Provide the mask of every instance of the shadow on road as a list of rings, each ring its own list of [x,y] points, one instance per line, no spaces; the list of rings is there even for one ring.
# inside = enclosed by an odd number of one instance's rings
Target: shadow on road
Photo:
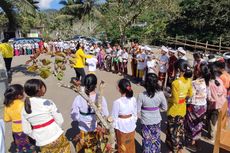
[[[34,72],[31,72],[27,71],[27,65],[21,64],[20,65],[13,67],[12,68],[13,73],[17,73],[20,72],[27,76],[34,76],[32,77],[37,76],[38,76],[38,74]]]

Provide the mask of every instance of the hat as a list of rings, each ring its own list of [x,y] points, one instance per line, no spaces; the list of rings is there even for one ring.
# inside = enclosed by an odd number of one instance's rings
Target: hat
[[[162,46],[161,49],[162,50],[167,53],[168,52],[168,48],[164,46]]]
[[[147,51],[151,51],[151,48],[147,46],[146,46],[143,48]]]
[[[230,59],[230,52],[227,52],[223,54],[224,59],[226,60]]]
[[[177,51],[185,55],[186,53],[186,51],[181,47],[180,47],[176,50],[179,50]]]
[[[213,63],[217,61],[217,58],[215,57],[210,59],[209,58],[208,63]]]
[[[171,48],[169,48],[169,52],[174,53],[174,54],[178,51]]]

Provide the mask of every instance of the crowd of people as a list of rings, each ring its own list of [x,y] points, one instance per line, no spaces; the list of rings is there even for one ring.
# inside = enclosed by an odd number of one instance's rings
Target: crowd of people
[[[103,69],[126,75],[128,74],[127,67],[129,60],[131,64],[132,75],[136,82],[144,86],[145,90],[135,98],[130,80],[124,78],[119,80],[117,85],[120,96],[113,102],[112,111],[108,111],[106,96],[102,97],[101,114],[106,118],[111,117],[116,136],[117,148],[118,153],[135,153],[135,132],[138,118],[141,120],[142,146],[144,153],[157,153],[161,152],[161,142],[160,137],[162,117],[160,112],[165,111],[167,114],[167,122],[166,137],[166,143],[170,151],[174,153],[182,153],[185,146],[197,150],[199,147],[199,140],[201,137],[202,129],[207,127],[208,135],[207,137],[212,140],[215,138],[215,130],[217,125],[218,111],[225,103],[229,103],[230,91],[230,75],[229,73],[230,59],[216,58],[211,55],[205,60],[200,52],[193,53],[194,61],[193,67],[190,65],[186,56],[186,51],[180,47],[176,50],[163,46],[161,48],[161,54],[159,58],[148,46],[142,46],[138,43],[132,43],[130,48],[123,48],[119,45],[102,47],[95,44],[91,46],[89,50],[95,50],[96,54],[85,54],[86,46],[81,43],[77,43],[74,53],[75,64],[73,66],[76,73],[76,79],[82,87],[82,90],[89,96],[92,101],[96,103],[98,99],[98,94],[96,90],[97,85],[96,68]],[[35,152],[35,146],[39,146],[42,153],[54,152],[59,153],[70,153],[70,145],[63,133],[62,126],[64,119],[53,101],[48,99],[43,98],[46,91],[46,85],[42,80],[36,79],[30,79],[22,86],[18,84],[10,85],[5,92],[4,111],[4,121],[12,123],[13,138],[19,152]],[[76,147],[77,152],[80,148],[88,152],[96,152],[97,143],[96,132],[99,125],[96,117],[95,110],[92,109],[84,98],[79,95],[73,101],[71,116],[72,120],[78,122],[78,126],[80,130],[79,137]],[[86,61],[89,67],[89,74],[86,75],[84,69]],[[37,143],[32,143],[31,139]],[[25,98],[24,91],[27,96]]]

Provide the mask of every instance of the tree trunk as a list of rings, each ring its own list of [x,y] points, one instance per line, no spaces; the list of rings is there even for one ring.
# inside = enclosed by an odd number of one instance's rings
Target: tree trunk
[[[7,0],[0,0],[0,6],[6,14],[6,15],[8,19],[8,32],[15,32],[17,28],[17,22],[16,13],[14,9],[13,10],[13,5],[9,3],[11,2],[7,2]]]

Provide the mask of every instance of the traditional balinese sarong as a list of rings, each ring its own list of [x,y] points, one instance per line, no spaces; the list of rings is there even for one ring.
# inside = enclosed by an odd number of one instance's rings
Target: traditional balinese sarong
[[[136,75],[136,77],[142,80],[143,76],[144,76],[145,72],[144,70],[137,70]]]
[[[172,117],[173,116],[168,116],[168,121],[166,135],[166,143],[169,147],[171,151],[176,152],[181,149],[183,149],[184,143],[184,118],[180,116]]]
[[[81,133],[76,136],[78,137],[76,141],[77,141],[76,148],[75,148],[77,153],[84,151],[86,153],[92,153],[103,152],[104,149],[105,151],[105,148],[107,141],[104,141],[103,136],[99,134],[101,133],[95,131],[91,132],[87,132],[81,131],[79,132]],[[81,141],[84,140],[83,142]]]
[[[184,122],[186,133],[186,137],[187,137],[193,140],[198,140],[200,138],[203,126],[204,117],[207,109],[207,105],[194,105],[190,104],[188,105],[187,106],[187,112],[185,118],[185,122]]]
[[[142,128],[142,134],[143,138],[142,143],[143,149],[143,153],[160,153],[161,151],[161,145],[160,134],[161,130],[160,126],[161,128],[161,123],[157,123],[159,124],[149,125],[144,125],[143,123]]]
[[[70,144],[65,136],[62,134],[58,139],[51,143],[45,146],[41,146],[40,149],[41,149],[41,153],[70,153]]]
[[[33,146],[30,142],[29,138],[25,133],[21,132],[15,133],[17,132],[13,132],[13,136],[16,147],[16,152],[18,153],[22,153],[26,152],[27,153],[31,153],[35,152],[35,146]]]
[[[136,73],[137,70],[137,60],[133,58],[131,62],[131,66],[132,74],[133,77],[137,77],[136,76],[137,71]]]
[[[124,133],[118,130],[115,130],[116,136],[117,141],[118,153],[133,153],[137,152],[135,150],[135,131],[134,131],[130,133]]]

